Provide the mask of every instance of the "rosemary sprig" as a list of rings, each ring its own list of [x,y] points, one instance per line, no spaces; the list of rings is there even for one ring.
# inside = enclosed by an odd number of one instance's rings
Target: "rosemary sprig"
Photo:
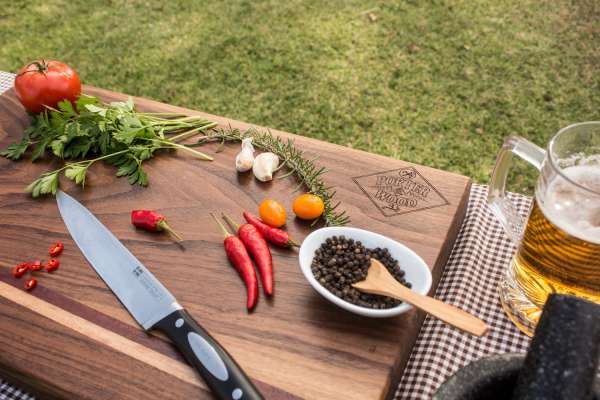
[[[197,143],[188,146],[200,146],[209,142],[238,142],[247,137],[252,137],[254,146],[263,150],[271,152],[278,156],[289,170],[281,178],[294,174],[300,182],[295,190],[300,190],[303,186],[307,188],[309,192],[322,198],[325,206],[321,219],[326,226],[346,225],[350,220],[345,211],[336,211],[340,203],[333,200],[336,192],[325,184],[322,177],[327,170],[323,167],[318,167],[313,160],[305,158],[302,150],[298,149],[292,139],[284,140],[273,135],[269,131],[263,132],[253,128],[243,132],[238,129],[230,128],[226,129],[216,129],[206,132],[205,136],[199,139]],[[320,220],[316,219],[313,224]]]

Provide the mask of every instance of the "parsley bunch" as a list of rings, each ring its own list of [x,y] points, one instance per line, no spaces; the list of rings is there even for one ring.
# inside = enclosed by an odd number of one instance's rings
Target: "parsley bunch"
[[[162,149],[181,149],[189,152],[203,160],[213,160],[210,156],[178,143],[177,141],[193,136],[217,124],[198,117],[167,113],[148,113],[136,112],[131,98],[126,102],[114,102],[106,105],[94,96],[81,95],[74,107],[69,101],[60,102],[57,109],[48,109],[34,117],[31,125],[25,131],[21,142],[12,144],[0,152],[1,156],[14,160],[20,159],[28,149],[32,147],[31,160],[36,161],[48,153],[66,162],[61,168],[43,173],[25,189],[35,197],[50,193],[55,194],[59,184],[59,175],[62,171],[65,177],[72,180],[77,184],[84,185],[88,168],[96,162],[102,160],[117,167],[116,176],[127,176],[129,184],[148,185],[148,176],[142,168],[143,162],[153,157],[156,151]]]

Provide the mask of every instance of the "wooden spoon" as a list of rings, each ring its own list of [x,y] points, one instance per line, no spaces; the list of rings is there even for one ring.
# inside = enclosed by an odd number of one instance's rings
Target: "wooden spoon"
[[[480,336],[484,335],[489,329],[485,322],[478,318],[458,308],[435,299],[418,293],[413,291],[399,283],[379,261],[375,259],[371,259],[371,263],[365,280],[355,283],[352,286],[363,292],[391,297],[409,303],[418,308],[451,325],[473,335]]]

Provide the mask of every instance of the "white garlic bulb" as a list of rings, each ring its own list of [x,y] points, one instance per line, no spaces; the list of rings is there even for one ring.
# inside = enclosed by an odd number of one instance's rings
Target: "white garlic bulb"
[[[259,154],[255,159],[252,169],[255,176],[260,181],[264,182],[272,180],[273,173],[279,165],[279,157],[273,153],[268,152]]]
[[[248,171],[253,168],[254,158],[254,148],[252,144],[252,137],[242,139],[240,154],[239,152],[235,160],[236,170],[240,172],[244,172]]]

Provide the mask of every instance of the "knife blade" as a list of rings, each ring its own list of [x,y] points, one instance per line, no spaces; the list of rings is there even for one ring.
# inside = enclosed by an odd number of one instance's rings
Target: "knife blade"
[[[156,329],[166,334],[191,365],[195,367],[217,397],[224,400],[255,399],[264,399],[242,369],[218,342],[190,316],[162,284],[90,211],[72,197],[59,190],[56,196],[59,211],[67,228],[73,239],[89,263],[144,330]]]

